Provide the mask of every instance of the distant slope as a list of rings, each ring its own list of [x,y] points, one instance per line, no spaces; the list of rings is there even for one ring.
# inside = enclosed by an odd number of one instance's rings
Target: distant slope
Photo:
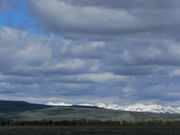
[[[64,107],[56,107],[44,105],[32,104],[24,102],[2,101],[0,101],[0,118],[3,119],[25,120],[40,120],[44,119],[49,120],[64,120],[85,119],[89,119],[94,120],[92,119],[105,120],[135,120],[156,119],[170,119],[175,120],[179,119],[180,121],[180,114],[166,114],[148,113],[136,112],[118,111],[105,109],[94,107],[87,107],[89,106],[84,107],[80,106]]]
[[[37,120],[42,119],[61,120],[83,119],[88,119],[109,120],[136,120],[155,119],[180,119],[180,115],[178,114],[167,114],[149,113],[135,112],[117,111],[104,109],[96,108],[91,108],[73,107],[53,107],[51,108],[42,109],[35,111],[31,112],[33,111],[23,112],[19,114],[20,117],[24,119],[32,119]]]
[[[33,104],[25,102],[19,101],[4,101],[0,100],[0,113],[8,113],[12,112],[14,113],[18,112],[31,111],[39,109],[42,109],[51,107],[52,106],[45,105]]]

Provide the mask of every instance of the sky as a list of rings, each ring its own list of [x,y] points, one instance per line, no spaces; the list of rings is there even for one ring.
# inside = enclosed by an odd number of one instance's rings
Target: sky
[[[49,102],[58,103],[82,104],[87,103],[92,104],[99,103],[124,105],[138,103],[180,106],[180,40],[179,36],[180,32],[180,0],[0,0],[0,100],[18,100],[45,104]]]

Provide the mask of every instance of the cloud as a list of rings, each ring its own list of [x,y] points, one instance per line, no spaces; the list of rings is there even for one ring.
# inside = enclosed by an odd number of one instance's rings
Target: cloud
[[[171,78],[172,77],[176,77],[180,76],[180,69],[177,69],[175,70],[171,72],[170,73]]]
[[[0,3],[0,10],[5,10],[13,7],[15,3],[15,1],[13,0],[1,0]]]
[[[32,96],[39,95],[40,97],[45,96],[50,96],[54,97],[56,95],[65,96],[86,95],[93,96],[96,92],[97,87],[105,83],[107,84],[114,83],[120,83],[126,80],[126,76],[117,75],[110,72],[105,72],[101,73],[99,70],[99,61],[102,57],[92,57],[96,52],[105,47],[104,42],[87,41],[83,42],[79,42],[75,40],[70,40],[54,36],[36,35],[25,32],[4,27],[0,27],[0,52],[1,50],[0,59],[0,64],[2,65],[0,68],[0,93],[11,96],[16,96],[19,94],[22,96],[30,95]]]
[[[75,5],[81,6],[85,5],[83,6],[96,6],[112,8],[116,8],[131,9],[131,10],[134,9],[162,9],[171,8],[175,6],[175,2],[179,2],[176,0],[164,0],[163,2],[160,0],[150,0],[152,1],[144,0],[125,0],[127,1],[121,0],[111,0],[111,2],[106,0],[92,0],[94,1],[88,0],[77,0],[79,1],[73,0],[66,0],[65,2]]]
[[[82,7],[77,7],[66,3],[63,1],[54,0],[52,1],[45,0],[41,0],[37,2],[35,1],[31,1],[30,3],[32,10],[32,15],[35,15],[39,22],[39,25],[46,29],[47,30],[57,33],[78,34],[98,34],[103,34],[107,35],[112,34],[121,33],[121,30],[125,29],[130,29],[130,27],[135,26],[136,26],[137,22],[136,18],[127,12],[122,10],[123,11],[119,11],[111,9],[107,9],[95,7],[90,7],[86,6],[81,8]],[[45,5],[48,7],[46,7],[45,8],[43,3],[49,3]]]
[[[161,0],[143,1],[145,0],[129,0],[125,1],[121,0],[114,0],[110,2],[106,0],[105,1],[99,0],[101,1],[79,0],[81,1],[69,0],[66,1],[62,0],[39,0],[38,2],[35,0],[29,1],[29,6],[31,10],[31,14],[37,21],[39,26],[46,31],[52,33],[60,34],[67,37],[76,38],[84,37],[82,38],[95,39],[106,40],[111,37],[119,39],[119,37],[126,36],[139,36],[137,35],[144,36],[142,35],[151,36],[176,37],[177,32],[179,32],[179,18],[177,15],[179,12],[178,6],[179,1],[175,0],[166,0],[162,2]]]
[[[128,78],[125,76],[115,75],[111,73],[100,73],[98,74],[85,74],[78,76],[77,77],[78,80],[86,80],[96,82],[102,83],[106,82],[110,83],[108,82],[113,82],[116,81],[114,82],[122,81]]]
[[[0,26],[0,98],[5,99],[24,100],[34,102],[46,103],[50,102],[61,103],[69,103],[68,100],[78,104],[87,103],[95,103],[99,102],[110,103],[126,104],[142,102],[149,102],[164,104],[179,104],[179,79],[180,53],[179,26],[180,22],[179,15],[179,0],[109,0],[31,0],[27,2],[29,13],[26,19],[30,19],[33,23],[37,22],[36,30],[34,31],[35,27],[28,25],[28,29],[32,29],[35,34]],[[8,0],[0,0],[0,10],[9,9],[12,5],[14,1]],[[22,19],[23,23],[27,21]]]
[[[33,34],[18,30],[10,29],[11,28],[1,27],[0,32],[0,96],[4,95],[3,99],[8,97],[14,99],[20,99],[29,101],[45,103],[50,102],[63,102],[67,103],[68,100],[78,103],[92,103],[91,99],[96,99],[93,102],[107,102],[128,104],[135,102],[145,102],[156,101],[157,103],[164,104],[172,102],[173,104],[180,99],[175,93],[178,93],[178,79],[169,75],[170,74],[175,75],[180,64],[179,45],[179,41],[172,39],[168,39],[160,37],[139,37],[139,36],[131,38],[127,37],[122,39],[116,40],[97,41],[91,40],[68,39],[57,35]],[[86,99],[81,97],[86,97]]]

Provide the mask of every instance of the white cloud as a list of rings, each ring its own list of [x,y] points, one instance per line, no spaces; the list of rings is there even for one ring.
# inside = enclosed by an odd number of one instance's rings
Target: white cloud
[[[57,63],[56,65],[51,68],[53,69],[65,69],[76,70],[84,67],[85,63],[85,61],[84,60],[76,59],[72,59],[70,60],[65,60],[65,61],[61,63]]]
[[[99,73],[97,74],[85,74],[77,76],[77,80],[85,80],[90,81],[103,83],[108,82],[115,82],[122,81],[128,78],[125,76],[115,75],[111,73]]]
[[[28,45],[24,48],[18,50],[20,51],[17,51],[16,56],[18,57],[16,58],[20,60],[24,63],[27,63],[25,62],[30,63],[28,62],[35,63],[39,63],[44,64],[40,62],[42,62],[46,61],[51,58],[51,49],[47,46],[41,45],[43,44],[37,45],[39,44],[35,44],[33,45]]]
[[[174,77],[175,76],[180,76],[180,69],[177,69],[173,71],[170,73],[170,76]]]

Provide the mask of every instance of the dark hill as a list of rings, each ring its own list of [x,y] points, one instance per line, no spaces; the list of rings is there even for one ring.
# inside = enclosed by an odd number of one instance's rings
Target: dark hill
[[[39,109],[43,109],[51,107],[51,106],[37,104],[33,104],[21,101],[4,101],[0,100],[0,113],[8,113],[12,112],[10,113],[20,112],[29,111],[33,111]]]

